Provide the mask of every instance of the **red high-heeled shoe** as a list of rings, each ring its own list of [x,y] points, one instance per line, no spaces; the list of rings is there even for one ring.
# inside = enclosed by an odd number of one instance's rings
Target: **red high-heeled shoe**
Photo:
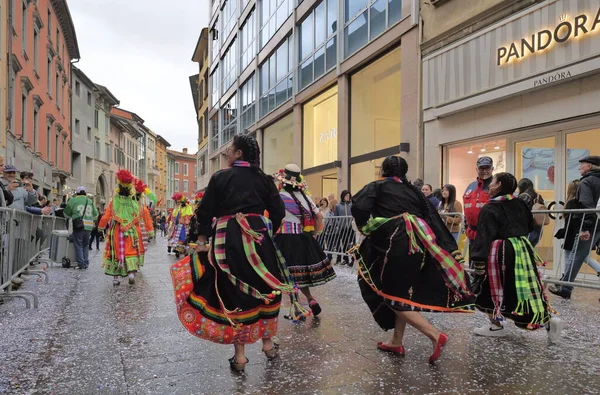
[[[432,364],[440,357],[443,347],[445,346],[448,341],[449,337],[447,334],[441,333],[437,341],[434,352],[429,358],[429,363]]]
[[[396,354],[400,356],[405,356],[406,351],[403,345],[397,346],[396,347],[387,345],[382,342],[378,342],[376,347],[380,350]]]

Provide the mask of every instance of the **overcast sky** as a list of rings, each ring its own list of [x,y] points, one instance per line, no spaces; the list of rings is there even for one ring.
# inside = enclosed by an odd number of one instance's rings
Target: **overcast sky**
[[[81,59],[76,65],[94,82],[106,86],[120,101],[121,108],[134,112],[145,120],[145,125],[171,143],[170,149],[180,150],[185,146],[194,154],[197,149],[197,124],[188,76],[198,73],[198,67],[191,59],[201,30],[208,24],[209,12],[208,0],[67,0],[76,29]]]

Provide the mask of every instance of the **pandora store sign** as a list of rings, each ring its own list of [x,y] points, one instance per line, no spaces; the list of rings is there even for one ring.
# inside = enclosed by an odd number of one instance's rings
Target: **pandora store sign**
[[[497,66],[505,65],[532,54],[549,49],[554,45],[559,45],[568,41],[580,38],[585,35],[599,33],[595,30],[600,30],[600,9],[599,7],[594,16],[585,14],[578,15],[571,19],[567,14],[560,16],[558,24],[552,29],[544,29],[537,32],[528,37],[524,37],[520,41],[497,49]]]

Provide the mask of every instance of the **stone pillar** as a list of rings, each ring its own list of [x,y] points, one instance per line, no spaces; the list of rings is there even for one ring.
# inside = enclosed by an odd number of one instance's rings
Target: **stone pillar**
[[[338,79],[338,123],[337,128],[338,150],[338,158],[341,162],[341,168],[338,168],[338,197],[342,191],[349,188],[350,181],[349,178],[349,159],[350,153],[349,149],[350,141],[350,116],[349,112],[350,106],[350,80],[348,75],[341,75]]]

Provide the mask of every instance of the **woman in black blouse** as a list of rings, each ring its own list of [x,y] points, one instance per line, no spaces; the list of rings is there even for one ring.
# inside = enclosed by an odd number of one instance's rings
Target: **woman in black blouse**
[[[291,293],[293,305],[296,309],[301,309],[294,298],[294,291],[285,264],[273,240],[273,235],[280,225],[285,213],[284,206],[274,182],[259,169],[260,151],[255,138],[244,135],[237,135],[226,152],[230,168],[215,173],[211,178],[196,212],[197,254],[187,261],[182,260],[171,268],[180,320],[187,330],[198,337],[222,344],[234,344],[235,354],[229,361],[232,370],[243,371],[248,360],[245,356],[245,345],[262,339],[263,349],[268,359],[277,357],[278,347],[271,338],[276,334],[282,293]],[[263,216],[266,210],[269,214],[270,220]]]
[[[391,339],[388,343],[378,343],[378,349],[400,355],[405,355],[405,349],[402,342],[406,324],[410,324],[431,339],[434,350],[428,361],[433,364],[439,357],[449,337],[435,328],[421,315],[420,311],[435,312],[470,312],[473,296],[467,284],[456,242],[430,202],[406,178],[408,166],[404,159],[396,156],[389,156],[382,164],[382,178],[367,185],[354,196],[352,210],[358,229],[367,236],[357,252],[359,276],[358,280],[362,296],[369,307],[376,322],[385,330],[395,330]]]

